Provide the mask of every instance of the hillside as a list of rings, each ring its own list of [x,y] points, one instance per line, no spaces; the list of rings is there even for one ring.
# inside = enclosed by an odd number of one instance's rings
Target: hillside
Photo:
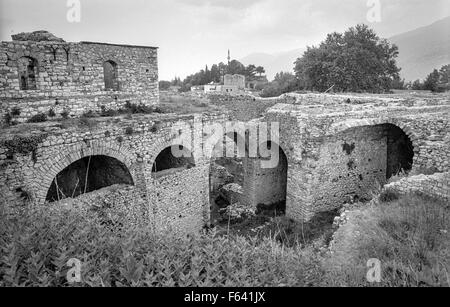
[[[401,77],[408,81],[412,81],[418,79],[423,79],[435,68],[439,68],[446,64],[450,64],[450,16],[430,25],[423,27],[391,37],[389,41],[397,45],[400,53],[397,60],[398,65],[401,69]],[[278,71],[293,71],[294,61],[303,54],[305,48],[272,54],[260,52],[253,53],[239,60],[246,65],[253,64],[265,67],[268,78],[270,81]]]
[[[288,72],[293,72],[294,63],[296,59],[302,55],[305,49],[296,49],[288,51],[272,54],[264,53],[260,52],[251,54],[239,60],[245,65],[252,64],[265,67],[267,78],[271,81],[277,72],[283,71]]]
[[[402,68],[401,76],[407,80],[423,79],[435,68],[439,68],[444,65],[450,63],[450,16],[430,25],[423,27],[401,34],[394,36],[389,39],[392,43],[396,44],[399,48],[398,66]]]

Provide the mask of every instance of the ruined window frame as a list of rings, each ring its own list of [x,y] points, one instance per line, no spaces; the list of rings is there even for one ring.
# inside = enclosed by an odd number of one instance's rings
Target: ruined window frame
[[[103,70],[103,75],[104,87],[105,91],[119,91],[120,89],[119,79],[118,68],[118,63],[112,60],[107,60],[102,63]],[[111,71],[111,72],[106,71],[108,70],[107,65],[110,65]]]
[[[18,69],[18,73],[19,89],[22,91],[37,90],[38,88],[37,84],[39,71],[38,67],[38,63],[37,59],[30,56],[23,56],[18,59],[17,63]],[[26,68],[22,63],[25,59],[27,61]]]

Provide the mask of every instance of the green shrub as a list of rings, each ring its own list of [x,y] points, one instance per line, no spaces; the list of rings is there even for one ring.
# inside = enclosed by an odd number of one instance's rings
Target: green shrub
[[[314,256],[309,253],[293,249],[285,249],[269,239],[248,239],[241,237],[224,237],[207,234],[178,238],[167,233],[160,237],[155,235],[149,230],[136,227],[121,227],[104,221],[91,212],[58,210],[47,207],[39,209],[27,210],[20,217],[11,218],[0,214],[0,286],[70,286],[65,278],[68,271],[67,262],[70,258],[77,258],[82,262],[81,281],[80,286],[185,286],[189,287],[206,286],[302,286],[319,283],[322,272]]]
[[[61,115],[63,119],[68,119],[69,117],[69,112],[67,110],[63,110],[65,111],[61,112]]]
[[[125,132],[126,135],[132,135],[134,132],[133,128],[131,127],[126,127]]]
[[[38,113],[27,120],[28,123],[37,123],[46,122],[47,120],[47,115],[43,113]]]
[[[9,113],[5,113],[3,117],[4,121],[7,126],[10,126],[12,124],[12,120],[13,118],[11,114]]]
[[[52,118],[56,116],[56,114],[54,110],[52,109],[50,109],[47,114],[48,116],[48,117]]]
[[[381,193],[379,196],[379,201],[383,203],[385,203],[397,200],[400,198],[400,194],[396,191],[388,188],[381,192]]]
[[[87,110],[89,111],[84,112],[81,117],[84,118],[92,118],[96,116],[95,112],[91,110]]]
[[[345,251],[345,258],[350,261],[337,263],[339,270],[338,276],[328,279],[350,286],[365,286],[369,285],[365,279],[367,271],[367,260],[374,258],[380,260],[382,272],[380,286],[412,287],[423,286],[450,286],[450,209],[447,202],[415,194],[410,194],[393,201],[371,208],[367,208],[365,212],[358,215],[358,223],[352,222],[352,232],[346,239],[350,242],[342,242],[342,246],[351,246],[351,250]],[[358,233],[357,237],[353,239],[354,233]]]
[[[11,115],[14,116],[20,116],[21,112],[20,108],[16,107],[13,107],[11,111]]]

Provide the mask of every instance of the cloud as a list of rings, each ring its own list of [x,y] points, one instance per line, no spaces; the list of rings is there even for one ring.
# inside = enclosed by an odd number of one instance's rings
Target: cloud
[[[214,7],[218,8],[239,9],[245,9],[260,3],[264,2],[264,0],[179,0],[179,3],[198,7]]]

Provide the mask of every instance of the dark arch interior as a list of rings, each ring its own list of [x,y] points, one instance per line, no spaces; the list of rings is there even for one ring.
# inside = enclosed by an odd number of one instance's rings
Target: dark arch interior
[[[274,142],[268,141],[265,145],[267,149],[273,151],[278,149],[278,161],[274,160],[272,167],[264,168],[255,168],[254,179],[258,181],[256,185],[256,198],[258,210],[267,210],[271,211],[275,210],[279,213],[285,214],[286,208],[287,180],[288,160],[282,148]],[[271,157],[267,158],[259,158],[267,161],[275,157]]]
[[[194,167],[195,165],[194,159],[191,152],[186,148],[181,145],[176,145],[165,148],[163,151],[162,150],[155,160],[152,167],[152,172],[156,173],[168,170],[175,170],[188,169]]]
[[[413,160],[414,154],[412,141],[404,131],[400,128],[392,124],[385,124],[383,125],[387,141],[387,157],[386,178],[388,179],[400,172],[407,172],[411,170],[413,164]]]
[[[214,154],[220,154],[220,151],[214,151],[211,160],[211,165],[209,174],[211,214],[211,222],[216,223],[227,222],[222,215],[223,209],[235,203],[239,203],[246,206],[257,208],[257,213],[261,214],[276,215],[284,214],[286,210],[287,186],[287,174],[288,164],[286,155],[280,146],[274,142],[268,141],[266,145],[267,149],[272,150],[278,150],[278,160],[271,160],[273,157],[264,158],[260,156],[258,157],[250,157],[247,155],[248,141],[248,135],[246,135],[246,153],[245,157],[236,156],[232,157],[214,156]],[[228,139],[220,140],[216,146],[232,141],[237,142],[238,135],[235,133],[227,135]],[[270,167],[266,164],[264,169],[261,163],[264,159],[267,163],[270,159],[273,163]],[[243,195],[239,195],[230,191],[236,190],[239,186]]]
[[[37,67],[37,60],[33,58],[29,57],[23,57],[19,59],[18,63],[19,67],[18,66],[20,89],[23,90],[34,90],[36,89]]]
[[[126,184],[133,185],[133,179],[127,167],[121,162],[114,158],[102,155],[97,155],[83,158],[71,164],[59,173],[53,181],[47,195],[46,200],[52,202],[71,197],[76,197],[82,194],[90,192],[109,186],[116,184]]]
[[[107,61],[103,63],[104,75],[105,89],[108,90],[112,90],[117,91],[119,90],[118,73],[117,64],[113,61]]]

